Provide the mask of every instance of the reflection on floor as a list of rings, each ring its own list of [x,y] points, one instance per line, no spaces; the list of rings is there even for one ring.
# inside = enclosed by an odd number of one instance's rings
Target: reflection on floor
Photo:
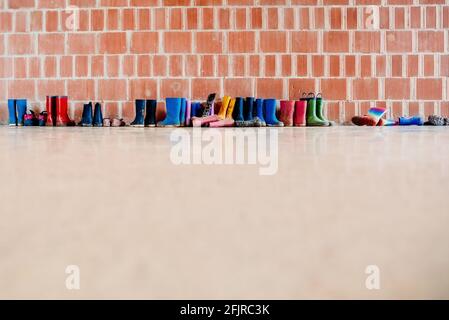
[[[238,146],[227,164],[207,164],[221,156],[209,151],[224,152],[230,141],[226,135],[241,135],[233,129],[192,131],[188,129],[80,128],[16,128],[0,127],[0,192],[2,201],[0,212],[0,298],[449,298],[449,209],[447,200],[449,180],[449,128],[364,128],[350,127],[247,130],[244,148],[257,162],[237,161]],[[67,290],[65,269],[69,264],[80,267],[80,290]],[[263,160],[250,143],[263,141],[270,145],[265,151],[269,161],[276,164],[268,174],[262,174]],[[371,265],[378,266],[380,274],[380,290],[367,290],[365,269]]]

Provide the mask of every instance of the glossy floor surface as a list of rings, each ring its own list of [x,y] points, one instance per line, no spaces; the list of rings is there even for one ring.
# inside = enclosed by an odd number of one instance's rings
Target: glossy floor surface
[[[3,126],[0,130],[0,298],[199,298],[203,299],[248,298],[449,298],[449,128],[367,128],[351,127],[242,130],[192,130],[117,128],[11,128]],[[227,164],[210,163],[212,155],[226,154],[230,141],[226,134],[239,136],[244,131],[248,142],[242,146],[231,146],[235,152]],[[79,267],[80,290],[69,290],[76,282],[76,272],[65,273],[68,265]],[[237,160],[239,148],[249,152],[257,159],[250,164],[247,156],[242,163]],[[252,152],[251,144],[272,141],[257,148],[266,154]],[[380,283],[380,290],[369,290],[370,286]],[[181,154],[189,164],[179,164]]]

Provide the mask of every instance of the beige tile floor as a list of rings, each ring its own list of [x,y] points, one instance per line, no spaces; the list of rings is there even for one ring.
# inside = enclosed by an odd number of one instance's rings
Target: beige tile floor
[[[286,128],[278,130],[278,166],[277,174],[269,176],[259,175],[258,165],[174,165],[169,156],[175,143],[170,141],[171,129],[99,128],[10,128],[3,126],[0,131],[0,298],[268,298],[449,298],[449,128],[369,128],[347,127],[294,129]],[[66,265],[77,265],[80,269],[80,290],[66,290]],[[380,272],[380,290],[367,290],[365,268],[369,265],[378,265]],[[257,131],[247,133],[254,138]]]

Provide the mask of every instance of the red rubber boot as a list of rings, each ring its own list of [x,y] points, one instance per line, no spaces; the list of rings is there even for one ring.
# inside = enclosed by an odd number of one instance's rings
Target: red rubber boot
[[[46,96],[46,107],[47,115],[46,126],[53,126],[55,125],[56,111],[55,113],[56,107],[56,97]]]
[[[67,95],[62,97],[57,97],[56,100],[56,126],[75,126],[75,122],[68,117],[68,99]]]

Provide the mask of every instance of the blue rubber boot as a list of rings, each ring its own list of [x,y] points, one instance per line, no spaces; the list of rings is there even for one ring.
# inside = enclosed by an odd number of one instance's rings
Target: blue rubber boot
[[[263,99],[257,99],[254,101],[253,110],[253,118],[257,118],[260,120],[261,126],[266,126],[266,121],[265,123],[263,104]]]
[[[202,114],[201,109],[201,103],[199,102],[192,102],[191,105],[191,118],[196,117],[201,117]]]
[[[182,100],[181,98],[166,98],[166,118],[162,121],[158,122],[157,126],[160,127],[176,127],[180,126],[180,116]]]
[[[95,106],[94,111],[93,126],[98,127],[102,127],[103,125],[103,117],[102,113],[101,104],[100,103],[96,103]]]
[[[186,112],[187,101],[186,98],[181,98],[181,102],[180,119],[180,124],[181,126],[185,126]]]
[[[252,97],[248,97],[245,99],[244,110],[244,120],[247,121],[252,121],[253,119],[253,110],[254,98]]]
[[[233,112],[233,118],[235,122],[235,126],[240,127],[244,127],[245,125],[244,117],[243,113],[244,109],[244,99],[241,97],[236,97],[236,99]]]
[[[144,125],[144,114],[146,102],[146,100],[138,99],[135,100],[135,105],[136,113],[135,120],[129,125],[136,127],[143,127]]]
[[[9,121],[9,126],[17,126],[17,121],[16,104],[16,100],[14,99],[8,99],[8,103]]]
[[[420,116],[416,116],[412,117],[399,117],[399,125],[404,126],[415,125],[419,126],[423,125],[424,121],[423,120]]]
[[[277,119],[276,114],[276,99],[265,99],[264,102],[264,118],[267,126],[282,127],[285,125]]]
[[[19,126],[23,126],[24,124],[24,117],[26,113],[27,107],[27,100],[25,99],[17,99],[16,101],[17,119],[17,125]]]
[[[84,104],[83,107],[82,119],[81,120],[78,124],[80,126],[90,127],[93,125],[92,112],[92,102],[87,103],[89,104]]]

